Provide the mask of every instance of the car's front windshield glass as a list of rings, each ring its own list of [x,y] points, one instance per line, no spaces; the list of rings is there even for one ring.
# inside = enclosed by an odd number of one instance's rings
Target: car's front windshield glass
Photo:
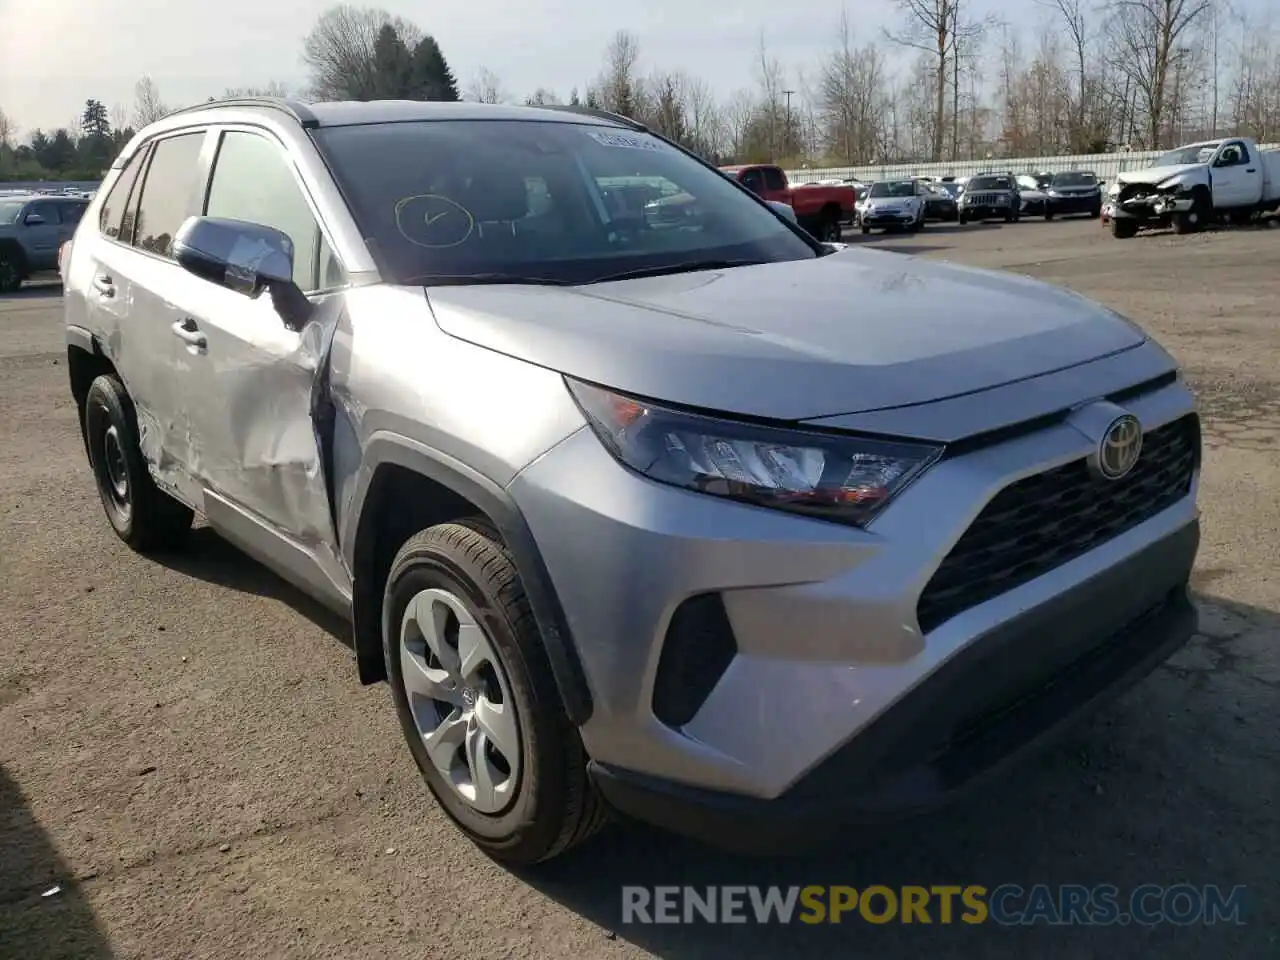
[[[25,203],[19,201],[4,201],[0,200],[0,224],[11,224],[16,223]]]
[[[1155,166],[1169,166],[1208,163],[1219,145],[1218,141],[1204,144],[1198,144],[1176,149],[1163,154],[1155,161]]]
[[[969,181],[965,191],[970,193],[975,190],[1007,190],[1012,188],[1010,177],[1000,176],[988,176],[984,177],[976,177]]]
[[[1054,187],[1088,187],[1097,185],[1096,177],[1091,173],[1080,172],[1068,172],[1055,175],[1052,182]]]
[[[314,133],[383,275],[393,282],[493,282],[505,279],[583,284],[628,272],[672,269],[715,261],[728,264],[813,259],[819,253],[766,207],[718,172],[649,134],[591,123],[523,120],[439,120],[321,128]]]
[[[914,181],[883,181],[872,184],[869,195],[872,198],[899,198],[912,197],[917,193]]]

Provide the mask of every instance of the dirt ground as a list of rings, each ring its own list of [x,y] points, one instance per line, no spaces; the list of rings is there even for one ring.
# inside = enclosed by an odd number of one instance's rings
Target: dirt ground
[[[57,287],[32,288],[0,302],[0,651],[0,957],[7,958],[546,958],[872,956],[885,957],[1256,957],[1280,955],[1280,650],[1280,326],[1280,228],[1114,241],[1093,220],[999,227],[933,227],[917,237],[869,238],[878,247],[1028,273],[1073,288],[1137,319],[1179,357],[1203,404],[1208,448],[1201,492],[1205,532],[1196,583],[1203,605],[1202,636],[1121,701],[1081,727],[1068,742],[973,800],[925,821],[845,840],[819,857],[784,861],[739,860],[638,826],[616,827],[572,858],[520,877],[495,866],[462,840],[434,808],[402,742],[385,686],[359,687],[342,625],[207,531],[198,532],[188,553],[163,563],[134,556],[110,533],[91,483],[67,386]],[[622,884],[1005,884],[1245,884],[1246,926],[1015,928],[850,923],[825,927],[622,926]]]

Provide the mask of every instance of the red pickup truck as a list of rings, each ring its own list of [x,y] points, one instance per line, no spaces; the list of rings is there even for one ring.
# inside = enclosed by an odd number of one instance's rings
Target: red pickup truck
[[[792,206],[799,224],[822,242],[839,242],[841,237],[841,222],[853,222],[857,191],[851,186],[820,185],[814,184],[791,187],[783,170],[776,165],[755,164],[720,168],[722,172],[767,201],[779,201]]]

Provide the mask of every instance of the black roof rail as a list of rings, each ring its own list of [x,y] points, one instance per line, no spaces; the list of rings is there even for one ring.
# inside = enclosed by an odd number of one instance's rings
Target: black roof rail
[[[538,104],[539,108],[584,115],[612,121],[638,131],[649,131],[646,125],[629,117],[603,109],[571,104]]]
[[[216,99],[201,103],[177,110],[166,116],[174,116],[207,109],[250,107],[273,109],[286,113],[304,127],[319,127],[319,120],[307,106],[299,101],[287,98],[265,97],[236,97]]]

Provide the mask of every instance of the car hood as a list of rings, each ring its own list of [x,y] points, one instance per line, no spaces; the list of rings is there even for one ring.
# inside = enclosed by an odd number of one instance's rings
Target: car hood
[[[644,397],[711,410],[779,420],[799,420],[927,402],[986,389],[1077,365],[1140,344],[1146,338],[1134,324],[1076,294],[1020,276],[979,270],[887,252],[849,248],[822,258],[569,287],[503,285],[430,287],[426,294],[438,324],[450,335],[578,378]]]
[[[1157,184],[1181,173],[1204,168],[1204,164],[1183,164],[1154,167],[1145,169],[1120,172],[1115,179],[1120,184]]]

